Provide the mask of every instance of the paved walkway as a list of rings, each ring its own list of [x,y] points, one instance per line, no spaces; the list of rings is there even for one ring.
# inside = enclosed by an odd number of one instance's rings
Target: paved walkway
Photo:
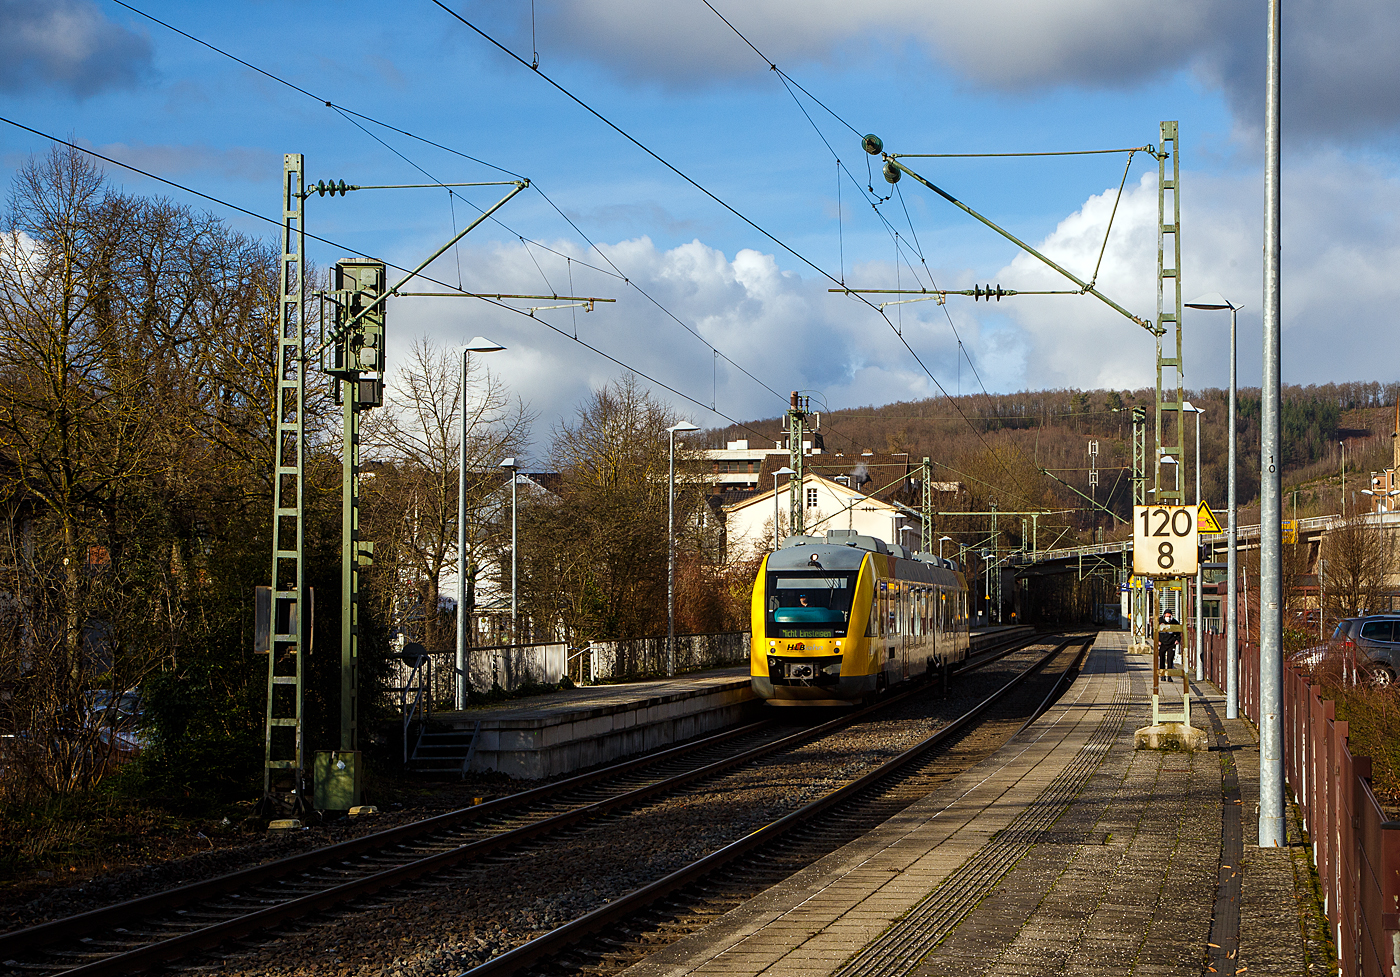
[[[1257,849],[1257,745],[1245,721],[1224,721],[1223,701],[1213,689],[1196,689],[1213,748],[1193,755],[1132,750],[1133,732],[1150,721],[1150,664],[1146,656],[1128,656],[1126,633],[1103,632],[1076,683],[1046,715],[987,760],[875,830],[627,972],[633,977],[676,977],[687,974],[787,977],[910,975],[1211,974],[1324,974],[1326,952],[1308,939],[1314,923],[1302,846],[1266,851]],[[1243,842],[1243,859],[1221,847],[1233,816]]]

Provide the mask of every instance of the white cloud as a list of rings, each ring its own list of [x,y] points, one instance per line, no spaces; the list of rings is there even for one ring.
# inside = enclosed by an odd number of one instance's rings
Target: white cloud
[[[1391,313],[1400,297],[1393,271],[1400,259],[1400,180],[1375,168],[1326,155],[1302,161],[1287,171],[1283,204],[1283,377],[1286,383],[1321,383],[1342,379],[1393,379],[1393,362],[1375,352],[1393,348]],[[1210,176],[1186,172],[1182,178],[1183,299],[1217,290],[1240,306],[1240,385],[1259,384],[1262,287],[1262,181],[1256,176]],[[1014,312],[1029,352],[1024,382],[1026,386],[1135,387],[1154,383],[1154,345],[1145,331],[1092,299],[1073,297],[1015,304]],[[1155,174],[1126,191],[1099,281],[1101,290],[1131,311],[1149,318],[1155,315],[1157,194]],[[1223,313],[1185,310],[1184,355],[1187,387],[1222,386],[1228,382],[1228,320]],[[1084,277],[1091,273],[1115,190],[1091,198],[1038,245],[1048,255]],[[1062,288],[1064,280],[1025,254],[996,274],[1004,281]]]
[[[571,340],[576,321],[579,338],[638,370],[695,398],[700,407],[674,397],[653,384],[653,391],[672,400],[681,411],[705,426],[725,423],[707,409],[713,400],[719,410],[740,419],[779,413],[791,389],[812,390],[832,406],[928,396],[935,390],[881,319],[867,307],[826,292],[827,282],[810,280],[780,268],[773,255],[745,249],[731,258],[698,240],[661,251],[646,237],[603,246],[609,256],[632,280],[730,358],[773,388],[772,393],[726,362],[651,303],[620,281],[573,266],[574,293],[618,298],[615,304],[599,304],[594,312],[563,310],[538,312],[538,321],[470,300],[401,300],[392,307],[391,367],[395,346],[420,333],[449,345],[482,333],[509,348],[490,357],[488,365],[541,414],[540,436],[595,388],[620,374],[621,368]],[[563,260],[535,252],[551,282],[548,287],[523,247],[502,243],[463,254],[463,267],[472,269],[465,288],[482,292],[547,293],[568,280]],[[946,324],[927,327],[906,314],[906,330],[929,363],[955,369],[955,344]],[[548,245],[575,258],[601,264],[600,259],[566,240]],[[556,302],[512,301],[515,307]],[[564,335],[549,330],[543,323],[555,325]]]
[[[466,300],[404,300],[394,306],[391,345],[423,331],[446,344],[485,334],[510,348],[488,361],[541,414],[538,447],[551,425],[622,368],[572,342],[575,319],[579,337],[634,368],[739,419],[776,416],[791,389],[810,391],[832,408],[936,396],[938,391],[887,324],[865,304],[826,291],[829,283],[785,270],[774,255],[746,249],[731,257],[698,240],[664,251],[643,236],[603,247],[637,285],[776,391],[776,396],[724,362],[663,312],[616,279],[586,271],[577,261],[602,262],[567,239],[548,244],[572,258],[575,293],[618,298],[590,313],[563,310],[538,313],[538,321]],[[1298,163],[1285,183],[1284,380],[1303,383],[1345,379],[1395,379],[1388,351],[1394,348],[1390,310],[1400,304],[1400,181],[1376,169],[1327,155]],[[960,372],[955,325],[983,384],[992,391],[1062,387],[1136,388],[1154,382],[1154,343],[1146,331],[1090,296],[1012,297],[990,305],[959,297],[889,309],[912,348],[951,394],[980,389],[966,362]],[[1256,175],[1211,176],[1183,173],[1183,297],[1218,290],[1246,308],[1240,315],[1240,384],[1258,385],[1263,185]],[[1155,318],[1157,195],[1154,172],[1126,189],[1097,281],[1104,293],[1142,318]],[[536,251],[550,287],[520,245],[500,243],[462,253],[468,289],[495,292],[547,292],[568,282],[564,260]],[[1091,197],[1034,246],[1085,279],[1091,277],[1117,187]],[[1222,386],[1227,382],[1227,319],[1222,314],[1186,311],[1185,357],[1187,387]],[[933,269],[942,288],[993,282],[1015,289],[1058,289],[1074,286],[1026,254],[1001,267]],[[893,266],[871,263],[852,270],[852,280],[873,285],[895,281]],[[683,414],[706,426],[724,423],[707,410],[672,397]]]

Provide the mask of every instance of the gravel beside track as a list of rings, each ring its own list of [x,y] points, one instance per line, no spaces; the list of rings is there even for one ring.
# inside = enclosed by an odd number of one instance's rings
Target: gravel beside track
[[[531,853],[474,864],[383,896],[374,905],[286,928],[279,939],[222,948],[219,961],[190,959],[186,965],[217,966],[221,973],[243,975],[387,974],[402,977],[457,974],[686,865],[884,763],[962,714],[1041,656],[1052,642],[1042,641],[955,681],[946,699],[935,688],[858,725],[635,810],[597,819],[554,840],[538,842]],[[946,775],[923,784],[923,793],[995,750],[1020,727],[1060,675],[1053,668],[1029,681],[947,751]],[[779,875],[762,879],[758,889],[742,883],[716,892],[711,907],[680,920],[658,918],[654,927],[638,930],[618,951],[607,971],[617,970],[690,931],[831,849],[786,852]]]
[[[456,974],[687,865],[873,769],[962,714],[1056,642],[1044,640],[956,679],[946,699],[935,686],[901,703],[891,704],[854,726],[628,808],[597,816],[557,833],[356,900],[351,904],[179,960],[171,969],[256,974]],[[421,808],[215,850],[189,858],[56,890],[0,919],[8,931],[357,837],[422,818]],[[950,753],[968,753],[962,769],[1012,735],[1057,676],[1035,676],[1017,692],[1013,718],[983,720],[983,728],[963,736]],[[637,959],[752,894],[742,886],[718,896],[712,911],[688,908],[688,920],[663,924],[618,951],[616,963]],[[781,725],[760,738],[770,739],[833,719],[831,710],[771,710]],[[782,870],[765,886],[827,852],[785,851]],[[479,784],[443,790],[446,807],[485,793]],[[456,834],[446,848],[500,828]],[[193,905],[186,919],[202,919],[209,911]],[[0,965],[0,973],[34,972]],[[83,960],[76,944],[72,966]]]

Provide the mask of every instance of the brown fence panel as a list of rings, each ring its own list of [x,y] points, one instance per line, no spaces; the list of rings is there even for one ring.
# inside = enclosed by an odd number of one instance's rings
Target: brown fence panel
[[[1284,761],[1286,779],[1295,796],[1305,830],[1311,837],[1314,861],[1342,977],[1393,977],[1400,972],[1400,821],[1388,821],[1371,787],[1371,759],[1350,755],[1347,722],[1337,720],[1335,702],[1324,700],[1308,674],[1285,666],[1283,687]],[[1239,642],[1239,686],[1241,714],[1259,723],[1259,651],[1256,643]],[[1225,687],[1228,651],[1224,635],[1211,635],[1203,648],[1206,674],[1220,689]]]

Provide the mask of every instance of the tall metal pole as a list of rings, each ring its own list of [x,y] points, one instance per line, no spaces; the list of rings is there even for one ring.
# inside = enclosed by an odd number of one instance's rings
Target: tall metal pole
[[[666,662],[666,673],[668,677],[673,676],[675,671],[674,640],[674,583],[675,561],[674,528],[674,495],[675,429],[669,429],[668,500],[668,565],[667,588],[667,618],[668,624]]]
[[[1261,494],[1260,661],[1260,801],[1258,839],[1260,847],[1282,847],[1286,842],[1283,771],[1283,735],[1281,719],[1282,653],[1281,628],[1282,579],[1281,575],[1280,440],[1280,303],[1281,299],[1280,276],[1280,0],[1269,0],[1265,151],[1265,191],[1262,414],[1261,423]]]
[[[1202,586],[1203,582],[1203,572],[1198,566],[1195,583],[1196,637],[1195,647],[1196,649],[1195,678],[1198,682],[1204,681],[1203,628]],[[1201,489],[1201,411],[1198,406],[1196,410],[1195,441],[1195,470],[1196,482],[1195,489],[1196,501],[1198,508],[1202,500]]]
[[[460,411],[459,424],[459,469],[457,515],[457,605],[455,671],[455,706],[460,710],[467,708],[467,628],[471,611],[467,605],[466,486],[468,414],[467,386],[470,354],[504,351],[506,347],[478,335],[463,348],[459,398]]]
[[[518,514],[517,497],[518,473],[516,469],[511,468],[511,504],[512,508],[511,565],[511,645],[519,644],[518,627]]]
[[[990,505],[991,512],[992,544],[992,566],[996,567],[998,554],[997,503],[993,498]],[[1000,572],[998,568],[993,581],[995,585],[995,600],[997,623],[1001,624],[1001,581]],[[990,614],[988,622],[990,625]]]
[[[775,553],[778,549],[780,544],[780,513],[778,491],[777,485],[778,473],[774,472],[774,510],[775,514],[774,527],[774,542],[773,549]]]
[[[1237,307],[1231,306],[1229,372],[1229,418],[1227,528],[1227,631],[1226,650],[1227,660],[1226,719],[1237,719],[1239,698],[1238,690],[1237,567],[1236,408],[1236,333]]]
[[[468,353],[464,348],[462,356],[460,391],[459,471],[457,517],[457,573],[455,655],[455,708],[463,711],[467,706],[466,680],[467,676],[466,645],[467,619],[469,613],[466,603],[466,531],[465,527],[467,447],[467,405],[466,389],[468,373]]]

